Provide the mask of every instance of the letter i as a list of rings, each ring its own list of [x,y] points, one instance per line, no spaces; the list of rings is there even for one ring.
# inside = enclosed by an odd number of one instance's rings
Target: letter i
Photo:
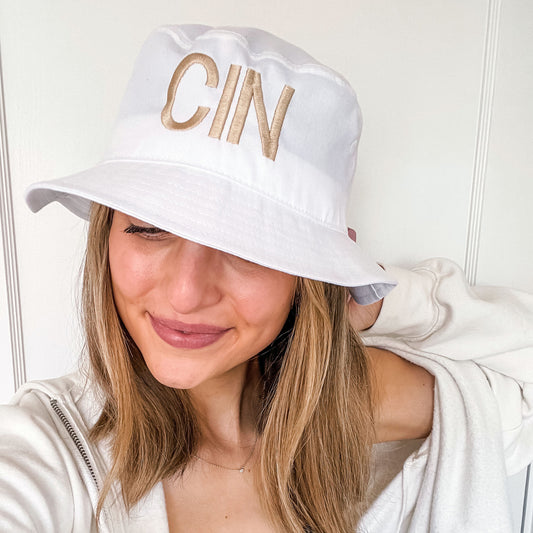
[[[235,93],[236,87],[240,74],[241,66],[232,64],[230,67],[221,98],[220,99],[212,125],[209,132],[209,136],[215,138],[220,139],[224,128]]]

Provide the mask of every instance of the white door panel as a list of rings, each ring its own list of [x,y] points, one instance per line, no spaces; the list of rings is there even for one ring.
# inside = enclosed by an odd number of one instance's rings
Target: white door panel
[[[492,120],[490,151],[488,162],[482,230],[480,244],[478,280],[483,283],[502,284],[533,291],[533,107],[532,103],[533,87],[533,3],[528,0],[515,0],[502,3],[499,53],[497,67]]]
[[[423,2],[379,3],[381,7],[359,26],[351,39],[355,42],[350,77],[358,93],[364,116],[363,134],[352,204],[352,217],[363,245],[384,261],[407,264],[432,256],[445,256],[463,264],[471,182],[486,15],[486,1],[469,2]]]
[[[513,531],[517,532],[521,532],[521,526],[524,504],[524,499],[523,497],[526,485],[527,475],[527,469],[524,469],[523,471],[513,476],[508,478],[508,485],[510,497],[510,503],[512,511],[513,523]],[[525,533],[532,533],[532,530],[525,530]]]
[[[3,254],[0,254],[0,403],[6,403],[10,398],[14,392],[14,384],[9,325],[9,315],[7,293],[5,280],[4,259]]]

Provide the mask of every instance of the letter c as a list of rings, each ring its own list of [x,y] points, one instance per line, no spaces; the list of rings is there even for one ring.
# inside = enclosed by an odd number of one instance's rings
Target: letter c
[[[161,120],[163,124],[167,129],[182,130],[190,129],[196,126],[203,120],[210,110],[210,107],[199,106],[193,116],[185,122],[176,122],[172,117],[172,110],[178,85],[186,71],[194,64],[201,64],[205,69],[207,73],[207,79],[205,85],[215,89],[218,85],[219,77],[218,70],[214,61],[211,57],[201,53],[194,53],[185,57],[179,64],[174,72],[169,85],[167,95],[167,101],[161,113]]]

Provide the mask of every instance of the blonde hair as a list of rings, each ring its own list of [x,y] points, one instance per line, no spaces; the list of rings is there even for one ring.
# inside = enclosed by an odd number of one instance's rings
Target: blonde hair
[[[258,463],[259,485],[265,510],[278,527],[287,532],[340,533],[353,532],[366,506],[365,497],[369,479],[371,446],[374,441],[374,406],[371,373],[364,348],[348,321],[346,288],[299,277],[293,309],[282,332],[271,346],[259,355],[266,393],[257,423],[262,443]],[[115,482],[119,482],[124,504],[128,510],[143,497],[158,481],[182,473],[193,456],[199,436],[195,413],[186,391],[173,389],[160,384],[150,373],[140,352],[120,320],[114,304],[108,257],[108,240],[113,213],[109,208],[94,203],[91,213],[83,280],[82,311],[92,375],[104,398],[103,411],[90,433],[94,441],[110,436],[112,464],[101,492],[97,515]]]

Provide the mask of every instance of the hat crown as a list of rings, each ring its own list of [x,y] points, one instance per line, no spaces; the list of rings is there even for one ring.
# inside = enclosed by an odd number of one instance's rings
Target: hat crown
[[[183,25],[160,27],[151,34],[140,52],[120,110],[107,160],[157,161],[188,166],[218,175],[222,179],[247,188],[340,231],[346,231],[346,210],[351,181],[355,168],[357,147],[361,126],[361,116],[354,91],[343,77],[316,61],[304,51],[262,30],[247,28]]]

